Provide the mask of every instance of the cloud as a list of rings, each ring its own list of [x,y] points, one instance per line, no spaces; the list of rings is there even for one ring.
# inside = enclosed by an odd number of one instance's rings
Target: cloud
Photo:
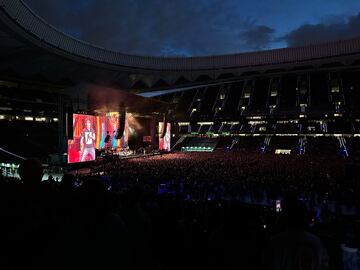
[[[272,42],[273,40],[273,35],[275,31],[275,30],[267,26],[263,25],[258,25],[260,26],[256,26],[249,30],[245,31],[242,35],[245,41],[245,44],[250,48],[254,50],[260,50],[267,49]]]
[[[173,56],[193,56],[234,53],[267,48],[272,40],[275,30],[265,25],[258,25],[256,20],[243,16],[241,6],[237,1],[227,0],[154,0],[150,1],[136,0],[60,0],[26,0],[30,7],[47,21],[62,30],[79,38],[106,48],[130,54]]]
[[[321,23],[317,24],[305,24],[294,30],[279,39],[286,41],[288,47],[300,46],[317,43],[324,42],[341,39],[345,39],[357,37],[360,37],[360,13],[358,14],[344,19],[337,16],[326,17]]]

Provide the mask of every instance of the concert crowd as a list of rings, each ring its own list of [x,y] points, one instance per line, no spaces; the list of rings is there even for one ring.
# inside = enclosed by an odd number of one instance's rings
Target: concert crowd
[[[354,263],[360,241],[358,224],[359,184],[347,160],[335,157],[283,155],[265,155],[253,153],[217,151],[210,153],[175,153],[107,162],[94,163],[90,174],[84,175],[74,173],[65,175],[60,183],[51,178],[41,182],[42,170],[40,163],[35,160],[28,160],[20,166],[21,181],[2,177],[0,193],[2,219],[1,226],[3,251],[0,256],[0,264],[6,270],[20,267],[62,269],[70,267],[91,267],[129,269],[343,269]]]

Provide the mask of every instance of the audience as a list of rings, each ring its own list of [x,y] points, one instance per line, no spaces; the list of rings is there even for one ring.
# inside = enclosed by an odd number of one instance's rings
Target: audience
[[[357,248],[359,236],[356,225],[359,185],[355,177],[342,178],[347,174],[346,163],[343,159],[300,156],[275,156],[250,153],[217,151],[212,153],[178,153],[114,161],[93,163],[90,175],[65,174],[60,182],[49,180],[41,182],[43,171],[40,163],[32,159],[24,161],[19,168],[21,180],[3,178],[1,182],[0,199],[2,246],[4,252],[0,253],[0,265],[5,269],[16,269],[20,267],[57,269],[94,267],[104,269],[115,267],[122,269],[337,269],[341,266],[341,243]],[[275,210],[276,200],[281,200],[281,207]],[[349,212],[353,208],[353,217],[343,214]]]

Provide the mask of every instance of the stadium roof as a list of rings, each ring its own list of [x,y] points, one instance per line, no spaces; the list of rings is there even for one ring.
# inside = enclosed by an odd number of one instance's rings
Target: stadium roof
[[[267,73],[338,65],[342,66],[358,64],[360,59],[360,38],[325,43],[300,47],[227,55],[221,55],[206,57],[153,57],[130,55],[104,49],[74,38],[62,32],[49,24],[37,15],[24,3],[20,0],[0,0],[0,71],[5,74],[47,81],[60,84],[64,83],[73,84],[81,82],[99,83],[113,87],[138,89],[145,88],[159,88],[236,77],[253,73]]]

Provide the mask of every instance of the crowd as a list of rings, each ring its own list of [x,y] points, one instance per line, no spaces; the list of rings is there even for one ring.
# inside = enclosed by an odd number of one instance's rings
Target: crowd
[[[167,190],[185,197],[201,200],[213,199],[230,200],[242,200],[266,204],[272,204],[275,200],[283,199],[288,192],[296,193],[297,197],[306,201],[312,209],[316,206],[327,207],[334,211],[341,211],[341,206],[347,206],[354,209],[358,205],[360,196],[360,185],[355,174],[349,168],[349,161],[340,157],[285,155],[266,155],[255,153],[216,151],[209,153],[188,153],[182,152],[143,158],[130,159],[125,162],[122,160],[99,165],[93,167],[93,174],[104,172],[115,180],[112,185],[116,187],[138,182],[145,183],[150,183],[156,187],[161,184],[165,185]]]
[[[28,160],[20,166],[21,181],[2,177],[0,193],[2,220],[0,224],[2,234],[0,264],[3,269],[16,269],[20,267],[56,269],[98,267],[102,269],[116,268],[125,269],[343,269],[342,243],[349,247],[357,247],[360,239],[356,219],[357,211],[346,217],[339,207],[345,203],[357,206],[359,189],[356,179],[348,175],[347,163],[344,159],[300,156],[277,156],[216,151],[212,153],[177,153],[93,164],[91,173],[87,175],[65,175],[60,183],[50,180],[41,182],[42,168],[37,160]],[[331,201],[335,203],[334,210],[329,206]]]

